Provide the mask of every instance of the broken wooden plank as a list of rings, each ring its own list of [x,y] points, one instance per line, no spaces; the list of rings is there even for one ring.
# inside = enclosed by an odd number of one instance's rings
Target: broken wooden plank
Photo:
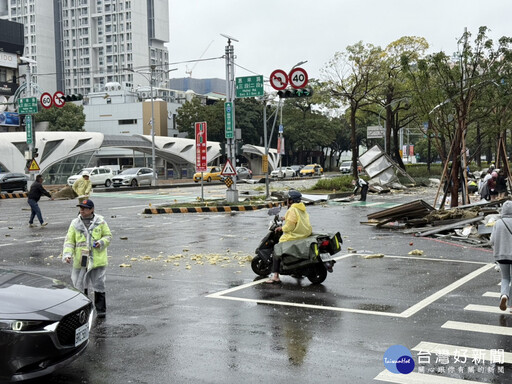
[[[423,217],[435,209],[423,200],[415,200],[415,201],[407,203],[370,214],[367,216],[369,220],[382,220],[397,219],[405,217],[410,218],[414,218]]]
[[[443,226],[433,229],[429,231],[418,233],[415,235],[418,237],[423,237],[438,233],[444,231],[448,230],[462,227],[468,224],[474,223],[482,220],[484,218],[480,216],[474,218],[462,220],[457,223],[455,223]]]

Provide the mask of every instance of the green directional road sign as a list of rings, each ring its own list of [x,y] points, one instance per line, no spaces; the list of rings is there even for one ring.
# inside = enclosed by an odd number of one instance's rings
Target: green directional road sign
[[[236,98],[253,97],[260,97],[264,95],[263,80],[263,75],[256,75],[258,76],[236,77]]]
[[[38,101],[36,97],[28,97],[26,98],[20,98],[18,101],[18,113],[21,114],[34,114],[38,112]]]
[[[32,124],[32,117],[31,115],[27,115],[25,118],[26,139],[27,144],[31,144],[33,143]]]
[[[231,102],[225,102],[225,138],[230,139],[234,138],[234,131],[233,112],[233,103]]]

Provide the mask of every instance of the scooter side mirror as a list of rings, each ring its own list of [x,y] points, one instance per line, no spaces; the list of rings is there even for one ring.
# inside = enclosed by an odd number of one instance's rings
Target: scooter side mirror
[[[277,206],[277,207],[270,208],[268,212],[269,217],[270,216],[274,216],[278,214],[281,210],[281,206]]]

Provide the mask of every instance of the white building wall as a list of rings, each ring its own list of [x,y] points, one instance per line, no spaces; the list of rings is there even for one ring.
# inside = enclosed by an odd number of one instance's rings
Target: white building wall
[[[23,55],[36,61],[37,62],[32,69],[33,74],[41,74],[38,76],[34,76],[32,81],[37,83],[41,89],[50,92],[55,92],[57,84],[55,52],[54,10],[53,1],[34,1],[29,4],[29,0],[15,1],[3,1],[0,5],[0,18],[24,24],[25,46]],[[20,67],[20,76],[26,73],[26,67]]]
[[[62,9],[61,20],[55,20],[54,9],[54,0],[0,0],[0,17],[25,24],[26,47],[24,55],[38,61],[34,72],[41,74],[37,78],[37,82],[44,91],[53,92],[57,90],[56,44],[61,45],[62,51],[64,89],[58,89],[66,94],[84,94],[100,91],[103,85],[111,81],[126,82],[135,82],[135,75],[122,69],[127,67],[138,68],[155,64],[160,65],[168,62],[168,50],[164,45],[169,39],[168,0],[154,0],[155,18],[155,38],[151,40],[148,34],[148,10],[146,1],[94,0],[85,1],[73,0],[57,0]],[[55,25],[62,25],[62,41],[56,42]],[[155,84],[160,84],[164,75],[156,73]],[[148,83],[138,80],[140,84]]]
[[[168,0],[154,0],[155,14],[155,39],[160,40],[160,42],[169,42],[169,17],[168,19],[169,11],[169,4]]]
[[[142,103],[129,103],[125,104],[88,105],[83,107],[86,115],[86,122],[83,129],[90,132],[100,132],[107,135],[126,135],[130,136],[136,134],[142,134]],[[119,120],[131,120],[129,119],[138,121],[133,125],[119,124]]]

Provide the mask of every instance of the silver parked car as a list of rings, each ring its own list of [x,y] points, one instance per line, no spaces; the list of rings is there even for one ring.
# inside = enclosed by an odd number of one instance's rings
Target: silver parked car
[[[130,186],[135,187],[142,185],[151,185],[153,176],[153,170],[150,168],[141,167],[143,168],[133,168],[127,169],[123,171],[117,175],[113,177],[112,182],[114,187],[126,186]]]

